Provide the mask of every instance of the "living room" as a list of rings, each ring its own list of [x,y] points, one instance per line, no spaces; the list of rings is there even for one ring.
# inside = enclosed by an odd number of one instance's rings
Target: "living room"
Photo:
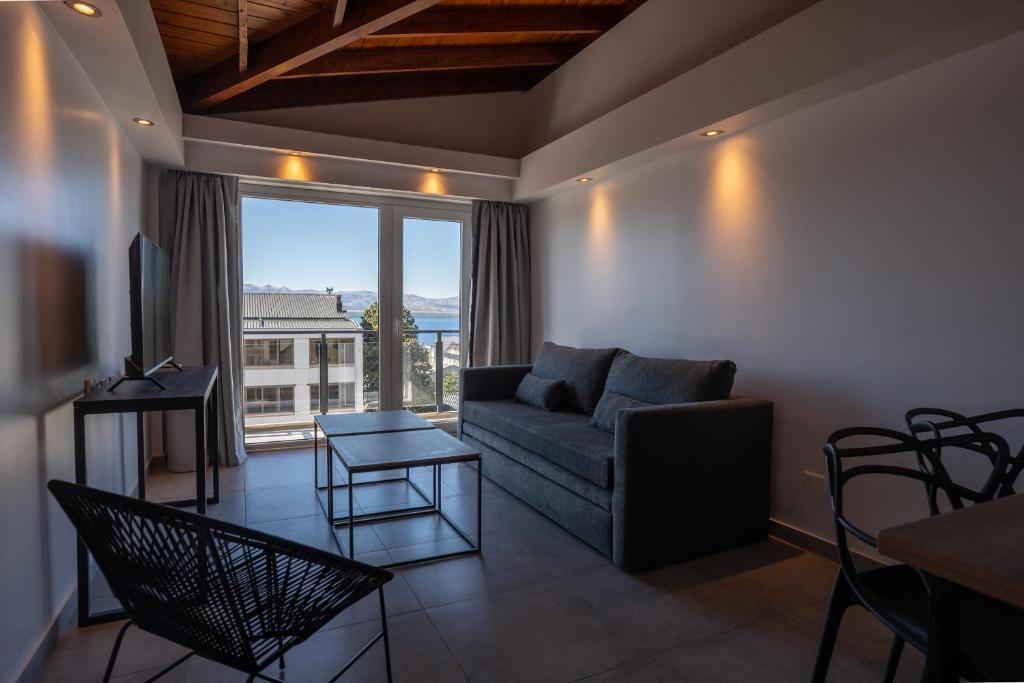
[[[0,0],[0,273],[2,301],[0,559],[0,679],[18,681],[183,680],[556,681],[1024,679],[1024,663],[1014,637],[1024,620],[1024,556],[1014,483],[1024,464],[1020,308],[1024,151],[1024,3],[820,0],[416,0]]]

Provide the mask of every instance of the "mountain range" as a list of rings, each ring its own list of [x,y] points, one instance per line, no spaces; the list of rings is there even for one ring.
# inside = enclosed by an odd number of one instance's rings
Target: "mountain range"
[[[413,315],[459,315],[459,297],[431,298],[413,294],[403,294],[403,304]],[[354,312],[361,312],[378,299],[377,292],[370,290],[347,290],[332,292],[342,296],[342,300],[347,310]],[[293,289],[271,285],[261,285],[243,284],[243,292],[324,294],[325,290],[301,289]]]

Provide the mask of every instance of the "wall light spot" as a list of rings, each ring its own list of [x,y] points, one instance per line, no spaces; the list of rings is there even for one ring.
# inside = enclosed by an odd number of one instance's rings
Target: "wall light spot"
[[[278,176],[283,179],[303,181],[309,181],[311,176],[305,159],[301,156],[289,155],[283,156],[279,165]]]
[[[423,173],[419,188],[420,192],[431,194],[447,194],[447,187],[445,183],[445,178],[444,174],[432,172]]]

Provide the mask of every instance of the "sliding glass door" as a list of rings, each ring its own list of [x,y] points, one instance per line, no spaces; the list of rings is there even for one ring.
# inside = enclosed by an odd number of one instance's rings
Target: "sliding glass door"
[[[453,417],[458,409],[458,369],[462,364],[464,226],[468,224],[468,206],[369,197],[287,187],[252,185],[243,187],[242,214],[243,262],[243,321],[244,403],[247,445],[251,447],[285,445],[311,439],[312,416],[326,412],[359,412],[406,407],[434,420]]]

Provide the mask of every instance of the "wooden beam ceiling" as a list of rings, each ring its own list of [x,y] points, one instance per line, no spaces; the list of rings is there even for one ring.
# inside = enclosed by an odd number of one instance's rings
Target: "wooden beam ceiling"
[[[388,26],[436,4],[440,0],[349,0],[342,25],[334,27],[334,12],[329,10],[322,11],[301,22],[252,47],[247,71],[239,73],[233,59],[228,59],[199,74],[186,85],[185,109],[192,110],[208,108],[245,92],[272,79]]]
[[[239,111],[253,111],[282,108],[428,97],[505,92],[520,92],[532,87],[552,71],[554,67],[524,67],[508,69],[476,69],[421,73],[377,74],[309,79],[286,79],[273,81],[219,105],[208,112],[217,114]]]
[[[336,0],[150,0],[185,110],[196,114],[415,97],[494,92],[528,89],[642,4],[644,0]]]
[[[343,76],[376,73],[390,73],[512,67],[545,66],[560,65],[575,53],[575,47],[570,43],[524,43],[509,45],[493,45],[458,47],[424,47],[377,49],[357,49],[341,50],[309,63],[290,72],[276,80],[332,76]]]

